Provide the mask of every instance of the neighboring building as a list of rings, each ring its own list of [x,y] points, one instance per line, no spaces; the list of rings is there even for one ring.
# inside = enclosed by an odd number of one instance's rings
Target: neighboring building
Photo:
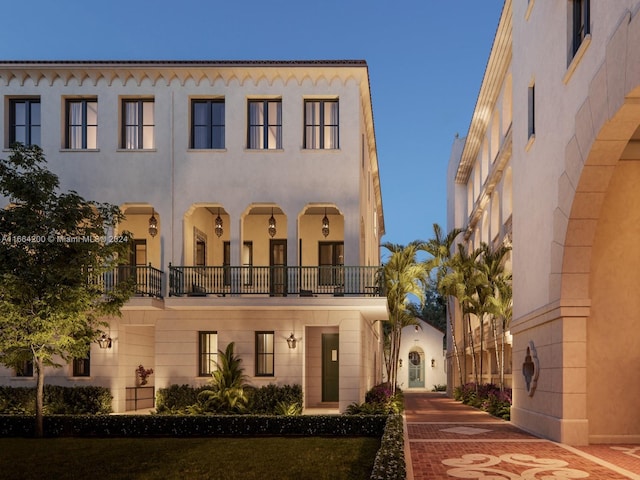
[[[127,217],[117,231],[131,231],[135,238],[128,265],[107,277],[107,284],[124,275],[136,275],[137,295],[124,306],[122,318],[109,318],[108,339],[91,347],[90,358],[47,373],[48,382],[64,385],[102,385],[112,388],[115,412],[135,409],[135,369],[140,365],[155,370],[149,381],[155,389],[175,384],[206,384],[216,360],[216,352],[234,341],[251,384],[301,384],[306,408],[321,406],[343,410],[352,402],[362,402],[366,391],[380,381],[383,360],[380,321],[388,318],[386,300],[381,291],[379,247],[384,225],[376,144],[367,64],[363,61],[68,61],[0,61],[0,93],[3,99],[0,126],[5,152],[13,141],[42,145],[51,170],[60,176],[62,190],[75,189],[85,198],[119,205]],[[17,386],[33,384],[30,373],[1,369],[0,383]]]
[[[418,391],[422,390],[431,391],[437,386],[447,385],[447,376],[445,370],[445,358],[444,332],[419,319],[419,326],[408,326],[403,329],[399,357],[399,365],[397,379],[397,383],[403,391]]]
[[[639,0],[620,0],[615,2],[506,0],[467,137],[462,147],[455,143],[448,176],[448,226],[468,229],[464,238],[473,247],[478,241],[501,242],[512,240],[513,304],[513,405],[510,416],[515,425],[552,439],[572,444],[640,442],[640,415],[637,408],[640,387],[634,375],[640,356],[640,331],[637,327],[639,297],[634,290],[640,281],[640,256],[636,241],[640,236],[640,8]],[[449,379],[455,381],[450,357]]]

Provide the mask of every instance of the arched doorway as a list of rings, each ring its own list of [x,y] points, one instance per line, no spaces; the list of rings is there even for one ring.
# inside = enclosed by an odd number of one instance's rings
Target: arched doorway
[[[424,352],[420,349],[412,349],[408,355],[408,368],[409,366],[408,375],[408,384],[409,388],[425,388],[425,357]]]

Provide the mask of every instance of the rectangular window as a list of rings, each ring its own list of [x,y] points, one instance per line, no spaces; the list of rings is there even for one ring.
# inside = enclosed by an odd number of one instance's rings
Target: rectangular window
[[[274,376],[274,332],[270,331],[271,332],[256,332],[256,359],[255,376]]]
[[[10,116],[9,120],[10,124],[9,139],[10,145],[17,142],[27,145],[40,145],[41,139],[41,113],[40,98],[35,99],[18,99],[10,100]]]
[[[86,377],[90,376],[90,357],[88,354],[86,358],[79,358],[73,359],[73,373],[72,373],[74,377]]]
[[[531,139],[535,134],[535,83],[528,87],[528,138]]]
[[[339,130],[338,121],[338,100],[305,100],[305,137],[304,141],[305,149],[335,149],[339,148],[338,137]]]
[[[191,148],[196,149],[225,149],[225,104],[224,100],[192,100],[192,119]]]
[[[344,246],[343,242],[319,242],[319,263],[320,268],[319,275],[319,284],[327,286],[330,285],[340,286],[344,283],[343,278],[344,252]]]
[[[20,365],[15,368],[15,377],[33,377],[34,373],[34,366],[32,361],[26,360]]]
[[[66,123],[67,127],[66,134],[65,147],[69,149],[97,149],[97,102],[95,99],[87,100],[82,99],[76,100],[75,99],[66,101]]]
[[[199,332],[199,348],[198,352],[199,358],[198,376],[210,376],[216,370],[217,354],[218,349],[217,342],[217,332],[213,331],[205,331],[203,332]]]
[[[573,0],[572,24],[573,22],[572,31],[572,53],[575,55],[585,38],[590,32],[590,0]]]
[[[155,145],[154,140],[154,101],[151,99],[141,99],[137,100],[124,100],[122,111],[122,148],[127,149],[153,149]]]
[[[242,255],[243,277],[243,282],[246,287],[253,284],[252,270],[253,262],[253,243],[250,241],[244,241],[243,244]]]
[[[280,100],[253,100],[248,102],[248,140],[247,144],[249,149],[282,149],[282,104]]]

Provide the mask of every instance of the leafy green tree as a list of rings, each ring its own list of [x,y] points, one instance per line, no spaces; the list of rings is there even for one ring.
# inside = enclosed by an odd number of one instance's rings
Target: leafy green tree
[[[0,363],[10,368],[18,368],[26,362],[32,362],[37,376],[36,395],[36,436],[43,436],[42,423],[45,367],[60,367],[74,358],[86,358],[92,341],[96,340],[106,323],[101,318],[120,314],[120,308],[133,292],[132,282],[121,282],[105,292],[101,277],[124,260],[130,246],[128,241],[108,242],[105,235],[124,218],[117,206],[85,200],[75,192],[58,193],[59,181],[57,176],[45,168],[45,158],[40,147],[16,144],[8,159],[0,159],[0,192],[9,202],[0,213]]]
[[[388,243],[382,245],[392,254],[384,266],[384,277],[390,316],[386,330],[388,334],[387,376],[394,394],[396,390],[398,362],[402,332],[403,327],[420,324],[409,308],[411,296],[415,297],[422,303],[424,294],[424,286],[427,282],[429,271],[425,263],[418,261],[417,254],[422,248],[423,242],[415,241],[406,246]]]
[[[446,304],[445,300],[438,290],[435,279],[429,277],[424,288],[424,300],[422,304],[411,302],[409,308],[413,316],[417,317],[441,331],[446,332],[447,327],[446,308]]]

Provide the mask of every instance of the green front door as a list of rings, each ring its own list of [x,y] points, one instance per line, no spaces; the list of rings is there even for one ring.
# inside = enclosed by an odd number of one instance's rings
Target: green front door
[[[322,402],[339,402],[339,334],[322,334]]]

